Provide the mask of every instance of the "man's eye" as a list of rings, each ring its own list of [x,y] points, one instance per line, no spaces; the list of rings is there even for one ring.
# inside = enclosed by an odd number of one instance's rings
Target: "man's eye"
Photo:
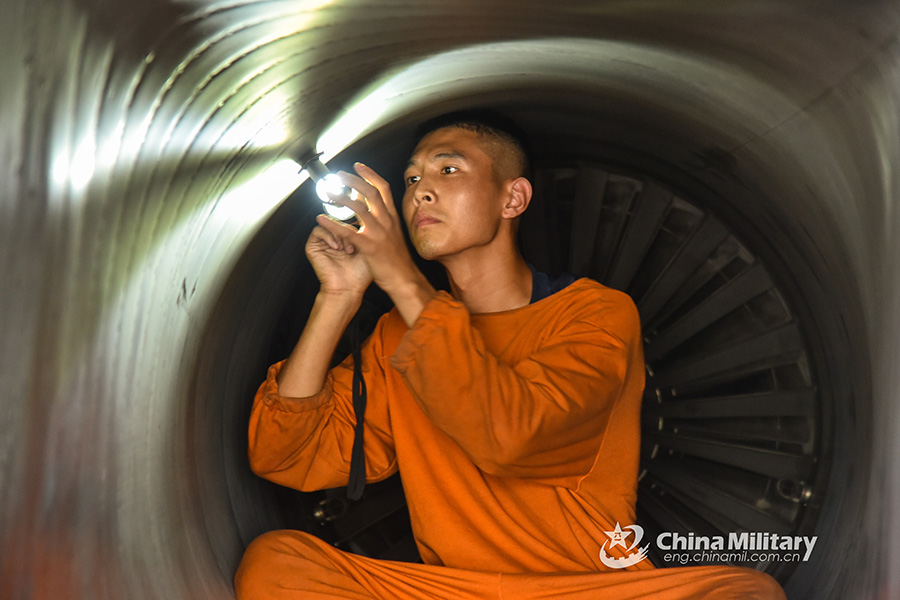
[[[411,176],[406,177],[406,183],[407,187],[412,185],[419,181],[420,177],[415,175]]]
[[[456,172],[459,170],[458,167],[452,166],[446,166],[441,169],[441,173],[444,174],[451,174]]]

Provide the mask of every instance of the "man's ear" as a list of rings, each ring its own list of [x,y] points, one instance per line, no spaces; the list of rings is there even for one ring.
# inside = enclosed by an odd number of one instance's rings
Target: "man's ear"
[[[508,192],[506,204],[504,206],[501,214],[504,218],[513,219],[524,213],[530,202],[533,193],[532,186],[529,180],[523,177],[519,177],[506,183]]]

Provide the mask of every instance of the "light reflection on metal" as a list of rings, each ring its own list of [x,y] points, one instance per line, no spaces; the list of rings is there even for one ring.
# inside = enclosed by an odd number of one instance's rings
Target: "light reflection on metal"
[[[287,158],[282,158],[273,164],[265,167],[262,172],[247,180],[230,185],[218,201],[215,214],[237,222],[242,226],[256,223],[267,215],[305,181],[307,176],[302,172],[299,163]]]
[[[742,117],[748,140],[769,128],[772,122],[787,119],[796,109],[789,100],[747,72],[735,72],[729,64],[698,55],[668,52],[663,49],[629,42],[603,39],[546,37],[542,39],[525,41],[506,41],[468,46],[427,57],[379,80],[360,93],[320,136],[316,145],[325,163],[347,147],[387,123],[434,103],[437,97],[444,100],[488,93],[499,77],[509,86],[543,85],[550,79],[558,85],[591,87],[597,85],[597,73],[602,70],[604,85],[623,92],[642,90],[651,96],[667,94],[666,102],[674,106],[685,118],[702,118],[709,106],[720,105],[739,92],[747,93],[755,89],[753,101],[733,109],[747,111]],[[721,84],[711,88],[684,86],[683,82],[715,80]],[[653,65],[652,69],[640,68],[636,65]]]

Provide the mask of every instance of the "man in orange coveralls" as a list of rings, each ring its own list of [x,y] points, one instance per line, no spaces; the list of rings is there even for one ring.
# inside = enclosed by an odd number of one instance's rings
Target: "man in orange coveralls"
[[[235,578],[238,598],[271,600],[308,598],[383,599],[491,599],[702,598],[779,599],[785,596],[773,578],[753,570],[722,566],[655,569],[647,559],[626,569],[608,568],[600,559],[601,546],[618,524],[634,524],[639,444],[639,408],[645,379],[638,315],[630,297],[584,278],[556,291],[522,259],[516,244],[516,220],[528,207],[532,192],[522,145],[502,127],[461,116],[423,136],[407,167],[401,217],[395,207],[388,184],[370,168],[357,163],[356,174],[339,175],[365,198],[348,202],[362,223],[360,230],[320,215],[305,249],[321,285],[303,334],[287,360],[272,366],[254,401],[249,431],[250,463],[255,473],[279,484],[308,491],[347,485],[355,421],[351,399],[352,357],[329,372],[329,362],[344,329],[359,308],[364,290],[374,281],[396,304],[381,320],[361,351],[369,402],[364,424],[366,481],[379,481],[401,470],[414,534],[424,565],[386,561],[347,554],[302,531],[276,531],[263,534],[248,547]],[[446,267],[452,293],[437,292],[416,267],[405,245],[401,218],[419,255]],[[626,544],[610,544],[609,553],[623,559]]]

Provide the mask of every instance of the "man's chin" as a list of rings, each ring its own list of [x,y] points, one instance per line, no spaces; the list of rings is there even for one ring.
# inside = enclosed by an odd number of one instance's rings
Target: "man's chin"
[[[434,261],[440,258],[441,254],[433,249],[417,249],[417,252],[420,258],[426,261]]]
[[[442,254],[438,246],[426,240],[419,240],[413,244],[419,256],[424,260],[430,261],[437,260]]]

